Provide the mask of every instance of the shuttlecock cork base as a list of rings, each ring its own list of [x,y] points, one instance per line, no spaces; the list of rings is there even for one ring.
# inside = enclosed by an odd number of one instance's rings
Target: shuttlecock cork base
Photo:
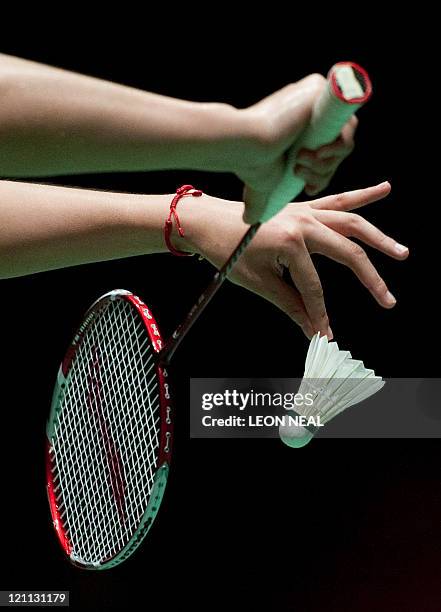
[[[362,361],[353,359],[349,351],[340,350],[336,342],[329,342],[326,336],[316,334],[311,341],[306,358],[305,369],[301,385],[298,391],[298,395],[302,400],[295,410],[291,409],[287,410],[289,416],[298,417],[297,419],[286,419],[286,424],[279,426],[279,434],[283,442],[289,446],[295,448],[303,447],[310,441],[320,428],[340,413],[351,406],[361,402],[381,389],[386,382],[372,370],[366,369]],[[291,424],[295,420],[299,424]]]

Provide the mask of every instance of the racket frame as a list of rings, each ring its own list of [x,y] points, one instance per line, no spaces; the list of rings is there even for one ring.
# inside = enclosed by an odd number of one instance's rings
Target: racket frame
[[[52,520],[60,545],[73,564],[84,569],[102,570],[113,567],[127,559],[142,542],[154,520],[159,509],[167,482],[172,451],[173,433],[173,410],[167,369],[159,357],[164,344],[158,325],[151,311],[139,297],[127,290],[117,289],[104,294],[93,303],[87,311],[68,349],[59,369],[53,395],[51,408],[46,430],[46,486]],[[154,481],[147,506],[137,529],[128,543],[114,556],[96,564],[83,562],[76,557],[64,525],[56,493],[57,486],[54,482],[51,441],[61,408],[63,395],[71,365],[88,329],[101,309],[109,302],[119,299],[124,300],[134,308],[143,323],[149,337],[156,359],[156,375],[158,383],[160,414],[159,448]]]

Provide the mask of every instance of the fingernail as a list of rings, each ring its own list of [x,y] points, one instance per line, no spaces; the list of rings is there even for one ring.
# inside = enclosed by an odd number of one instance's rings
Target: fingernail
[[[373,188],[376,189],[383,190],[390,189],[391,189],[391,185],[389,181],[385,181],[378,184]]]
[[[391,306],[396,304],[396,299],[390,291],[388,291],[385,296],[385,300],[387,304]]]
[[[405,246],[399,243],[395,243],[394,248],[395,252],[399,255],[401,255],[407,252],[408,252],[408,248]]]

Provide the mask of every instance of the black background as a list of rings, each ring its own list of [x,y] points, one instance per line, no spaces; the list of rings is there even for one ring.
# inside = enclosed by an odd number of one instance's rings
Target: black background
[[[230,284],[225,285],[174,358],[173,369],[177,410],[177,432],[173,465],[164,504],[145,545],[122,567],[103,573],[80,572],[65,562],[52,529],[45,497],[43,458],[45,424],[57,365],[86,307],[103,292],[121,286],[137,293],[150,305],[166,337],[174,328],[214,272],[207,263],[161,255],[80,267],[1,282],[2,348],[2,516],[0,538],[2,549],[1,589],[67,589],[74,608],[102,608],[140,601],[149,606],[153,600],[168,610],[174,597],[179,597],[178,608],[202,604],[209,610],[220,601],[232,609],[305,610],[440,610],[440,530],[441,490],[438,440],[316,440],[300,451],[289,450],[276,440],[188,440],[188,377],[301,376],[308,341],[274,306]],[[380,12],[372,26],[362,31],[358,17],[351,33],[338,17],[318,27],[316,15],[289,20],[283,13],[239,23],[233,15],[206,5],[203,21],[196,21],[193,14],[158,19],[148,15],[136,28],[137,14],[110,30],[105,19],[98,26],[69,19],[26,36],[18,31],[2,44],[2,51],[176,97],[224,101],[242,107],[311,72],[325,72],[335,62],[349,58],[362,64],[373,77],[374,98],[361,112],[356,151],[335,176],[330,193],[390,180],[394,191],[385,201],[371,205],[361,213],[412,250],[408,262],[397,262],[368,250],[399,302],[391,312],[381,309],[348,270],[332,262],[318,261],[336,341],[385,377],[439,376],[438,363],[427,358],[430,345],[437,342],[436,292],[428,278],[436,269],[436,243],[427,236],[436,205],[436,176],[426,172],[430,154],[422,139],[432,128],[428,91],[431,73],[428,25],[416,20],[386,22]],[[237,200],[241,197],[241,183],[232,175],[171,171],[164,172],[57,178],[53,183],[143,193],[170,193],[183,183],[192,183],[208,193]]]

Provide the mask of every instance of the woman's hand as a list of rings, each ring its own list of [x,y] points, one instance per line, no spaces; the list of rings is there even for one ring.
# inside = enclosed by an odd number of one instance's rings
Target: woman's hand
[[[281,180],[285,172],[286,158],[285,154],[295,143],[309,122],[313,106],[326,84],[326,79],[318,74],[313,74],[297,82],[289,85],[265,98],[256,104],[243,111],[251,124],[255,126],[255,152],[247,151],[233,170],[245,185],[244,193],[245,209],[244,220],[248,223],[256,222],[269,196]],[[299,152],[293,172],[305,181],[305,193],[311,196],[317,194],[326,188],[339,165],[354,149],[354,135],[358,122],[354,115],[343,128],[339,138],[332,143],[314,151],[303,149]]]
[[[320,280],[311,258],[311,254],[320,253],[350,268],[382,307],[391,308],[397,302],[362,247],[349,239],[355,238],[395,259],[402,260],[408,256],[408,249],[386,235],[362,217],[350,211],[381,199],[388,195],[391,188],[387,182],[376,186],[322,198],[308,203],[290,203],[272,219],[261,227],[253,240],[234,268],[230,278],[233,282],[248,289],[272,302],[293,319],[309,338],[317,331],[332,337]],[[219,268],[224,263],[246,231],[247,226],[242,219],[244,204],[209,198],[208,202],[194,202],[199,198],[193,198],[185,203],[180,212],[186,231],[186,239],[178,247],[197,252]],[[294,286],[283,280],[283,269],[288,270]]]

